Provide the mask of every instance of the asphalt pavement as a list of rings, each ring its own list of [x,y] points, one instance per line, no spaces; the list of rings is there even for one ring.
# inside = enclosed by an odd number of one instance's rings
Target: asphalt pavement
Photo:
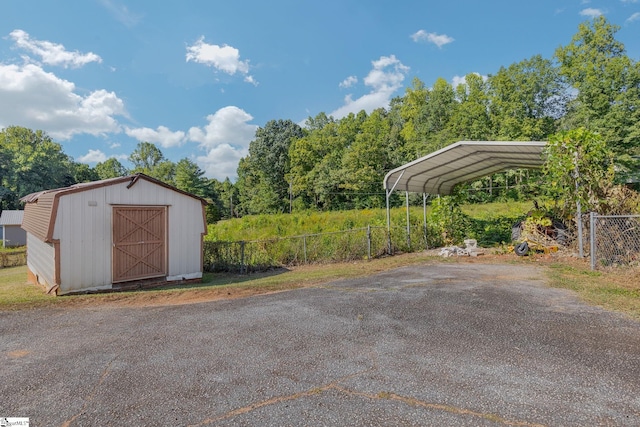
[[[546,287],[542,272],[533,266],[454,263],[406,267],[365,278],[337,281],[326,285],[240,299],[158,307],[49,308],[0,313],[0,417],[29,417],[31,426],[510,426],[640,426],[640,323],[580,302],[572,292]]]

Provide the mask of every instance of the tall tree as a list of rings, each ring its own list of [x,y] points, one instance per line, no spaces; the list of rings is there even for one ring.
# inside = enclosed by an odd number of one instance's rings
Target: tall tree
[[[448,124],[448,129],[450,129],[452,136],[459,140],[486,140],[491,139],[492,134],[490,121],[488,113],[489,103],[488,97],[486,89],[486,84],[481,76],[474,73],[466,75],[466,83],[458,85],[456,89],[456,94],[459,104],[455,109]]]
[[[423,153],[425,142],[428,136],[427,110],[428,100],[430,95],[429,90],[422,81],[417,78],[413,79],[412,86],[406,89],[399,108],[401,117],[405,120],[400,134],[406,142],[406,148],[409,153],[415,157],[420,157]]]
[[[599,203],[604,200],[613,184],[614,169],[613,160],[613,154],[602,137],[598,134],[583,128],[579,128],[568,131],[562,131],[551,136],[546,149],[546,160],[543,170],[547,178],[547,183],[552,194],[564,201],[565,208],[572,209],[576,201],[580,201],[584,210],[591,210],[598,211]]]
[[[328,171],[332,166],[335,171],[339,166],[343,148],[342,142],[338,139],[338,123],[332,118],[328,118],[322,113],[315,118],[307,121],[308,129],[304,137],[293,140],[289,150],[290,164],[290,173],[284,178],[290,182],[292,191],[296,198],[296,203],[303,207],[318,206],[321,202],[322,197],[326,203],[326,197],[333,187],[334,192],[338,187],[333,185]]]
[[[368,117],[365,111],[361,111],[356,115],[352,113],[337,121],[331,118],[327,120],[322,113],[314,123],[325,123],[322,127],[315,126],[308,130],[305,136],[292,142],[290,149],[290,155],[291,167],[287,179],[291,180],[293,193],[297,198],[296,202],[304,207],[313,205],[321,209],[345,209],[347,201],[345,196],[344,177],[342,169],[344,152],[355,143],[357,135],[361,132],[362,126]]]
[[[346,190],[362,194],[353,197],[357,207],[382,207],[385,199],[381,194],[381,185],[384,175],[391,167],[388,157],[387,147],[390,143],[389,139],[390,133],[390,123],[386,117],[386,110],[378,109],[372,112],[362,124],[361,132],[357,134],[355,142],[346,149],[343,158],[342,171],[343,181],[342,185]]]
[[[203,197],[204,195],[207,182],[206,178],[204,177],[204,173],[196,163],[187,158],[183,158],[175,165],[175,183],[176,187],[184,191]]]
[[[427,116],[428,136],[424,150],[419,153],[420,157],[444,147],[454,141],[448,130],[448,125],[457,107],[454,88],[447,81],[442,78],[438,78],[434,84],[430,92],[429,102],[427,105]]]
[[[105,179],[126,176],[128,173],[127,169],[115,158],[110,158],[103,162],[97,163],[94,169],[98,175],[100,179]]]
[[[286,176],[289,172],[290,167],[289,150],[291,143],[296,139],[304,136],[302,128],[290,120],[271,120],[262,128],[258,128],[255,139],[249,144],[249,153],[243,166],[243,172],[246,177],[250,176],[254,188],[241,192],[242,203],[252,205],[251,211],[259,210],[254,213],[262,213],[283,212],[288,210],[289,191],[290,185],[286,180]],[[253,198],[257,196],[261,199],[259,204],[243,197]]]
[[[166,159],[160,149],[152,143],[146,142],[139,142],[134,150],[129,157],[134,166],[134,173],[140,172],[169,184],[173,185],[175,177],[175,164],[169,160]]]
[[[219,219],[227,219],[235,217],[238,215],[237,205],[239,200],[239,195],[237,186],[232,183],[228,177],[223,181],[221,182],[214,179],[209,180],[209,184],[215,195],[212,200],[216,204],[219,217]]]
[[[640,155],[640,65],[626,56],[624,44],[614,38],[619,27],[609,23],[603,15],[590,21],[580,24],[578,31],[569,45],[558,48],[555,53],[560,65],[560,73],[577,94],[570,104],[570,109],[564,121],[567,128],[583,126],[600,134],[618,157],[619,163],[624,164],[632,160],[632,156]]]
[[[67,186],[75,183],[72,171],[72,161],[62,150],[61,145],[55,142],[44,132],[40,130],[34,131],[27,128],[16,126],[11,126],[0,131],[0,153],[4,157],[3,196],[6,202],[4,207],[17,208],[17,199],[27,194],[43,190]]]
[[[129,159],[134,166],[134,172],[139,172],[151,175],[151,171],[158,166],[161,162],[165,160],[164,156],[160,149],[155,144],[147,142],[139,142],[137,145],[135,150],[130,154]]]
[[[238,174],[238,179],[236,183],[239,198],[236,207],[232,210],[240,215],[251,214],[275,213],[284,211],[284,204],[279,196],[263,177],[263,173],[253,165],[249,156],[241,159],[237,170]]]
[[[529,59],[515,63],[506,68],[502,67],[495,75],[489,76],[488,81],[491,120],[495,137],[500,140],[545,140],[548,136],[556,131],[558,119],[564,114],[566,106],[566,92],[556,69],[550,60],[543,59],[539,54]]]
[[[71,166],[71,171],[75,182],[78,183],[89,182],[99,180],[100,178],[96,170],[88,165],[83,163],[72,162],[70,166]]]

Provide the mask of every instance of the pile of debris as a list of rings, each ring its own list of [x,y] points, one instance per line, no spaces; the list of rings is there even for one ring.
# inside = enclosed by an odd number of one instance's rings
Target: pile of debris
[[[440,250],[440,256],[444,257],[459,256],[470,256],[475,257],[484,253],[477,246],[477,241],[474,239],[468,239],[464,240],[465,248],[463,248],[456,246],[445,247]]]

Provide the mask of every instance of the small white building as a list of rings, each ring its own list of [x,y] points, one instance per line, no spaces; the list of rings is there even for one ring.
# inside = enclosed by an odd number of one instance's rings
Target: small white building
[[[3,247],[13,247],[26,245],[26,232],[21,227],[24,211],[20,210],[3,210],[0,216],[0,225],[2,229],[2,235]]]
[[[62,294],[155,286],[170,282],[175,283],[198,281],[202,278],[203,238],[207,231],[204,200],[143,174],[86,183],[31,194],[20,199],[26,204],[22,227],[27,233],[27,261],[29,281],[44,286],[48,293]]]

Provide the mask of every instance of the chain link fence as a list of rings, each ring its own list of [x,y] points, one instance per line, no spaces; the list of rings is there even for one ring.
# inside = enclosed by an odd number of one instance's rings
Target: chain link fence
[[[388,252],[388,239],[385,227],[370,227],[327,233],[311,234],[264,240],[229,242],[218,242],[204,241],[204,271],[217,272],[222,271],[244,273],[255,271],[262,271],[278,267],[315,263],[338,262],[376,258]]]
[[[589,219],[589,248],[592,270],[604,267],[627,266],[640,266],[640,215],[599,215],[591,212]]]
[[[254,271],[262,271],[277,267],[319,263],[341,262],[377,258],[383,255],[421,250],[428,248],[426,230],[421,226],[416,225],[407,230],[407,227],[392,227],[388,234],[386,227],[376,226],[333,232],[252,241],[218,242],[204,241],[204,271],[217,272],[231,272],[246,273]]]

